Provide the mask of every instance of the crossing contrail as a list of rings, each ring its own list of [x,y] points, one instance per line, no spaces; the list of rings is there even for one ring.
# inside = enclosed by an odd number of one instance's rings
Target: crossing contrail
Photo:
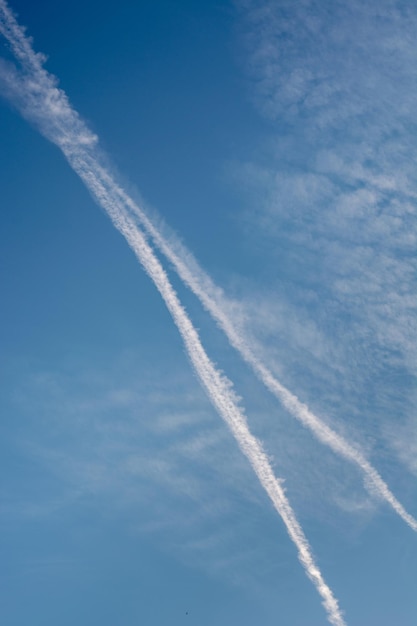
[[[232,346],[236,349],[258,377],[292,415],[311,431],[320,442],[328,446],[336,453],[358,467],[364,475],[365,486],[372,494],[376,494],[390,505],[393,509],[413,530],[417,532],[417,520],[409,514],[391,491],[378,472],[359,450],[324,422],[281,383],[257,357],[247,338],[235,326],[226,312],[226,308],[222,303],[223,298],[221,290],[198,264],[192,254],[181,244],[164,237],[141,208],[132,199],[111,177],[107,170],[97,163],[103,180],[111,181],[114,190],[127,208],[132,211],[155,244],[171,263],[180,277],[188,286],[224,332]],[[44,127],[44,131],[53,142],[55,137],[50,136],[50,128],[43,123],[44,107],[48,104],[59,114],[65,109],[68,123],[70,117],[72,135],[76,134],[79,142],[94,144],[96,139],[81,121],[76,113],[70,106],[64,94],[55,87],[55,80],[48,74],[50,85],[47,93],[49,100],[40,106],[37,100],[31,102],[27,115]],[[4,16],[8,10],[9,19],[3,19],[1,27],[4,35],[9,41],[17,58],[28,72],[45,72],[42,66],[43,57],[35,53],[8,9],[3,0],[0,0]],[[27,95],[20,107],[25,108],[28,104]],[[68,134],[62,131],[68,142]]]
[[[199,265],[194,256],[177,241],[171,242],[161,234],[141,208],[119,187],[118,192],[128,208],[132,211],[158,248],[172,264],[179,276],[200,301],[226,335],[230,343],[269,390],[295,418],[313,433],[317,440],[331,448],[334,452],[358,467],[363,474],[365,487],[373,494],[377,495],[388,503],[393,509],[409,526],[413,530],[417,532],[417,520],[409,514],[391,491],[378,472],[359,450],[329,426],[316,415],[277,379],[273,374],[257,357],[249,341],[240,330],[238,331],[227,313],[226,308],[222,303],[223,298],[222,291]]]
[[[171,263],[179,276],[200,301],[226,335],[230,343],[269,390],[295,418],[313,433],[317,440],[331,448],[334,452],[358,467],[363,474],[365,487],[372,495],[376,495],[387,502],[412,530],[417,531],[417,520],[408,513],[389,488],[378,472],[360,451],[323,421],[282,384],[260,360],[241,330],[237,330],[226,311],[222,291],[199,265],[194,256],[179,241],[173,241],[163,235],[140,207],[120,186],[116,185],[114,189],[124,204],[137,218],[142,226],[152,239],[157,247]],[[104,170],[103,176],[110,176]]]
[[[23,74],[13,73],[3,67],[1,75],[23,114],[37,124],[42,132],[60,148],[72,168],[82,180],[99,205],[106,211],[115,226],[124,237],[161,295],[183,340],[186,351],[203,387],[220,416],[225,421],[284,523],[291,539],[297,548],[299,560],[321,597],[330,623],[336,626],[345,626],[337,601],[315,562],[307,539],[286,496],[280,481],[275,476],[267,456],[259,440],[252,435],[247,425],[245,415],[230,381],[217,370],[203,348],[199,336],[171,284],[165,271],[146,238],[129,213],[120,197],[119,188],[111,176],[101,164],[95,136],[90,132],[70,105],[65,93],[57,88],[56,81],[42,66],[42,58],[33,51],[30,41],[16,21],[4,0],[0,0],[0,30],[9,42],[14,53],[23,68]]]

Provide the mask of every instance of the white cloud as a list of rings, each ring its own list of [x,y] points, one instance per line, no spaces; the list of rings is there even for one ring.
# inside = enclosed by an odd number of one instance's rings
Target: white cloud
[[[415,207],[416,203],[414,115],[417,108],[415,31],[417,14],[413,6],[390,0],[379,2],[259,1],[236,2],[241,18],[240,41],[244,43],[250,95],[259,111],[270,120],[270,133],[264,147],[250,163],[234,164],[231,173],[245,192],[247,203],[245,221],[247,245],[262,251],[263,283],[242,282],[241,293],[246,305],[246,329],[258,343],[260,355],[281,380],[319,414],[355,442],[381,467],[399,463],[412,472],[413,444],[408,435],[415,426],[415,395],[417,316]],[[410,478],[394,472],[391,477],[408,494]]]

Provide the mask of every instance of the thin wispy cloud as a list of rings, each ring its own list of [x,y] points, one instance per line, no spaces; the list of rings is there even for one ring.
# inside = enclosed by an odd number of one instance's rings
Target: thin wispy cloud
[[[413,6],[392,0],[378,2],[333,2],[330,10],[322,2],[240,2],[242,35],[247,51],[248,75],[253,81],[256,107],[271,121],[271,128],[277,130],[276,139],[271,141],[273,153],[267,166],[251,163],[244,173],[254,181],[261,204],[257,213],[257,223],[287,250],[289,240],[293,245],[291,260],[294,268],[303,269],[303,281],[308,287],[314,279],[321,281],[322,300],[333,300],[335,306],[348,306],[358,323],[358,332],[371,330],[380,345],[387,346],[398,364],[398,350],[409,367],[415,362],[416,308],[413,287],[416,239],[414,224],[417,192],[414,173],[415,137],[412,129],[417,105],[415,36],[417,17]],[[310,260],[311,270],[302,260]],[[289,130],[281,128],[284,119]]]
[[[62,150],[73,170],[77,173],[98,203],[108,214],[114,225],[122,234],[160,293],[182,337],[186,351],[201,382],[213,404],[232,432],[241,450],[248,459],[260,482],[283,520],[289,535],[297,548],[299,560],[322,598],[330,622],[337,626],[341,626],[344,621],[333,593],[324,580],[314,560],[307,540],[288,501],[280,481],[275,477],[267,456],[261,444],[249,431],[245,416],[229,380],[216,369],[204,350],[197,333],[179,300],[165,272],[143,234],[137,227],[121,202],[112,178],[100,164],[100,154],[93,148],[97,140],[84,126],[64,95],[56,86],[55,82],[43,68],[42,59],[33,52],[31,45],[4,2],[0,0],[1,31],[11,44],[14,54],[26,72],[20,81],[17,74],[8,73],[10,88],[20,95],[22,112],[36,123],[42,132]]]
[[[298,393],[314,407],[314,413],[332,416],[366,438],[367,456],[381,452],[381,462],[388,453],[414,473],[412,438],[415,430],[416,322],[417,318],[415,278],[416,262],[415,208],[417,195],[415,179],[415,131],[417,51],[414,44],[417,17],[414,5],[390,0],[379,2],[313,2],[237,2],[240,18],[240,40],[245,46],[245,69],[251,88],[250,92],[257,110],[268,120],[270,134],[254,160],[239,165],[234,170],[249,199],[246,220],[250,228],[249,246],[256,235],[267,252],[268,265],[279,268],[278,281],[270,272],[275,297],[253,292],[251,331],[264,343],[263,359],[284,374],[290,389],[296,382]],[[281,336],[278,349],[264,347],[271,336]]]
[[[179,560],[247,590],[275,583],[273,577],[284,543],[272,539],[266,547],[256,543],[251,550],[242,549],[241,541],[249,547],[260,519],[270,520],[269,506],[250,468],[200,390],[196,388],[194,378],[187,368],[182,374],[177,366],[174,376],[167,364],[148,378],[140,374],[143,357],[128,359],[121,357],[93,377],[84,363],[76,362],[54,371],[42,370],[30,375],[20,388],[13,391],[13,403],[21,414],[29,416],[24,437],[19,442],[17,453],[27,456],[36,470],[23,484],[18,483],[4,492],[1,512],[5,523],[18,519],[43,520],[49,518],[60,519],[75,507],[85,505],[105,516],[114,518],[143,535]],[[39,477],[46,474],[57,486],[57,495],[43,489]],[[163,394],[154,393],[162,374],[165,381]],[[36,415],[43,417],[41,430]],[[272,576],[267,577],[263,572],[272,569]]]

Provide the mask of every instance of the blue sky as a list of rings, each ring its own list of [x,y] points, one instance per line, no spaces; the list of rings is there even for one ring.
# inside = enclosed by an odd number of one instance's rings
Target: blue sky
[[[158,250],[157,254],[215,366],[233,382],[251,432],[262,442],[275,476],[284,479],[285,492],[324,578],[339,603],[347,624],[365,626],[416,623],[417,536],[370,482],[362,458],[376,470],[409,514],[416,516],[416,374],[415,211],[416,12],[411,2],[233,2],[60,2],[12,2],[37,51],[47,54],[46,70],[58,78],[74,109],[100,141],[90,152],[150,217],[168,244],[231,323],[240,343],[299,403],[293,409],[272,395]],[[329,623],[321,600],[297,559],[297,550],[261,484],[205,392],[164,303],[127,244],[46,134],[59,144],[52,109],[43,108],[13,70],[13,53],[2,37],[0,74],[1,110],[1,376],[1,621],[8,624],[199,624],[285,624],[301,626]],[[305,424],[311,414],[360,454],[353,463],[322,444]]]

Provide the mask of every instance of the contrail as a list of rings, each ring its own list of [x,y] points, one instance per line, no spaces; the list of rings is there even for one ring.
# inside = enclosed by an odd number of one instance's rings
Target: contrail
[[[272,373],[257,357],[241,331],[238,332],[226,312],[226,308],[222,303],[222,292],[200,266],[191,253],[178,242],[168,241],[155,226],[145,213],[113,179],[98,162],[96,171],[100,170],[101,177],[109,183],[127,208],[132,211],[159,249],[171,263],[184,283],[189,287],[226,335],[230,343],[240,354],[244,360],[253,370],[257,376],[291,414],[310,430],[319,441],[359,468],[364,475],[365,486],[372,495],[377,495],[388,503],[394,510],[413,530],[417,532],[417,520],[406,511],[377,471],[362,453],[318,417],[290,391],[276,379]],[[37,102],[31,102],[30,110],[25,113],[37,123],[42,123],[38,118],[44,116],[44,107],[48,104],[60,112],[64,100],[67,114],[71,119],[71,135],[76,134],[79,142],[94,144],[96,139],[80,120],[77,114],[70,106],[64,94],[55,87],[55,80],[48,74],[49,86],[48,95],[50,101],[42,103],[39,111]],[[18,24],[12,19],[3,19],[2,32],[9,41],[16,56],[28,72],[44,72],[42,65],[43,57],[33,51],[29,40],[25,38]],[[54,140],[47,128],[43,130],[53,142]],[[0,5],[11,16],[3,0]],[[64,137],[69,141],[68,133],[61,129]],[[22,109],[28,105],[26,101],[20,103]],[[59,101],[59,107],[54,101],[57,97]]]
[[[199,265],[194,256],[177,241],[171,242],[161,234],[141,208],[119,186],[118,194],[125,204],[137,217],[140,223],[151,237],[157,247],[172,264],[178,275],[200,301],[226,335],[230,343],[269,390],[298,421],[311,431],[318,441],[328,446],[336,453],[358,467],[363,472],[365,488],[373,495],[377,495],[388,503],[393,509],[409,526],[412,530],[417,531],[417,520],[409,514],[391,491],[378,472],[359,450],[324,422],[283,385],[279,382],[268,368],[258,359],[242,331],[238,331],[228,315],[222,301],[222,290],[214,284],[211,278]]]
[[[231,382],[216,369],[203,348],[198,334],[176,294],[163,268],[143,234],[127,211],[119,195],[115,182],[100,164],[100,155],[95,147],[95,138],[85,126],[70,105],[64,93],[56,87],[56,82],[42,66],[42,58],[34,53],[31,44],[4,1],[0,0],[0,30],[9,42],[26,75],[9,74],[8,87],[17,99],[22,113],[37,123],[41,131],[59,147],[72,167],[101,207],[106,211],[114,225],[124,237],[161,295],[179,331],[191,362],[212,403],[228,426],[282,519],[289,535],[298,550],[298,558],[322,598],[330,623],[336,626],[345,626],[344,620],[332,591],[325,582],[314,560],[309,544],[279,481],[275,476],[261,443],[249,431],[244,412],[240,407]],[[3,68],[3,79],[6,74]]]
[[[365,487],[372,495],[376,495],[387,502],[393,509],[409,526],[412,530],[417,531],[417,520],[409,514],[391,491],[378,472],[359,450],[324,422],[283,385],[279,382],[268,368],[258,359],[241,330],[237,331],[226,311],[226,307],[222,303],[223,298],[222,291],[199,265],[194,256],[178,241],[170,241],[158,230],[145,213],[119,185],[113,189],[129,210],[138,218],[139,222],[152,239],[157,247],[171,263],[179,276],[200,301],[226,335],[230,343],[269,390],[298,421],[311,431],[318,441],[328,446],[336,453],[358,467],[363,474]],[[102,171],[104,177],[109,176],[106,172]]]

